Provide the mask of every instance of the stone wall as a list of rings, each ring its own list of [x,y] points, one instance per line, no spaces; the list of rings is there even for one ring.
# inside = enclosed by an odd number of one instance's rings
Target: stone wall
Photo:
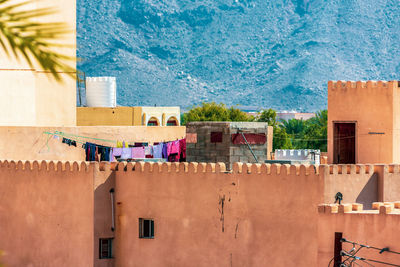
[[[187,124],[187,133],[193,134],[197,134],[197,143],[192,143],[188,142],[187,147],[187,162],[224,162],[228,169],[231,169],[233,162],[253,163],[257,162],[249,148],[246,144],[234,144],[232,141],[232,134],[248,133],[265,135],[266,142],[262,144],[250,144],[250,146],[259,163],[263,163],[265,160],[270,159],[270,155],[272,151],[272,127],[268,127],[267,123],[235,122],[192,122]],[[211,135],[219,132],[222,136],[221,142],[213,142]]]

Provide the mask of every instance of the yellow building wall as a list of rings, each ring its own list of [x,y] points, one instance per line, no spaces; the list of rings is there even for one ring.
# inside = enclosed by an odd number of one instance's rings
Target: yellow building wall
[[[66,74],[60,74],[64,81],[61,83],[56,82],[49,73],[44,72],[37,64],[32,68],[24,61],[9,57],[0,48],[0,78],[2,82],[0,86],[0,125],[21,126],[72,126],[76,125],[76,83],[74,78]],[[64,22],[68,24],[71,33],[57,43],[68,44],[68,47],[53,49],[53,51],[76,58],[76,4],[75,0],[35,0],[26,8],[32,9],[46,7],[53,7],[58,10],[57,14],[46,16],[40,18],[40,22]],[[75,68],[76,63],[74,59],[68,63]]]
[[[77,126],[95,126],[99,125],[104,126],[130,126],[135,125],[133,119],[134,119],[133,113],[133,109],[130,107],[103,108],[90,107],[77,107]],[[141,124],[136,124],[137,125]]]
[[[165,126],[169,118],[175,118],[178,122],[178,127],[180,124],[180,107],[118,107],[114,108],[94,107],[77,107],[77,126],[94,126],[98,125],[107,126],[146,126],[148,122],[151,118],[156,118],[159,124],[158,126]]]

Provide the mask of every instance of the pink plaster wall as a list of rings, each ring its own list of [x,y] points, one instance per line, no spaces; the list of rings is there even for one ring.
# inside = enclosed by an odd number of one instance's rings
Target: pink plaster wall
[[[112,169],[113,164],[102,162],[100,163],[96,163],[96,167],[94,170],[94,220],[93,224],[94,230],[94,267],[110,267],[114,266],[114,258],[110,259],[99,259],[99,238],[114,238],[115,236],[112,230],[112,214],[110,190],[115,188],[115,173]]]
[[[73,163],[63,163],[14,162],[1,161],[0,169],[0,249],[5,253],[1,260],[7,266],[80,266],[84,267],[93,266],[93,165]]]
[[[317,256],[317,203],[323,200],[323,181],[322,176],[317,175],[314,168],[270,165],[246,165],[236,164],[232,173],[223,172],[225,166],[212,164],[139,164],[133,165],[129,163],[124,170],[124,165],[120,164],[116,173],[117,228],[116,233],[116,266],[316,266]],[[138,218],[153,218],[155,222],[155,239],[138,239]]]
[[[398,151],[400,132],[400,116],[396,112],[400,110],[398,106],[400,102],[399,88],[396,81],[384,82],[380,81],[356,82],[329,81],[328,84],[328,163],[333,163],[333,126],[334,122],[356,122],[356,163],[371,164],[387,164],[400,162],[400,151]],[[370,134],[370,132],[377,132],[385,134]]]
[[[400,232],[396,230],[400,222],[400,210],[396,209],[389,213],[374,211],[356,211],[348,213],[332,213],[326,209],[319,214],[318,223],[318,266],[327,266],[334,254],[334,238],[335,232],[339,232],[343,233],[343,237],[348,240],[363,244],[380,248],[388,247],[393,251],[400,252]],[[400,255],[392,254],[385,252],[379,255],[379,251],[371,249],[363,249],[356,255],[358,256],[394,264],[400,264]],[[343,248],[347,250],[351,249],[351,245],[345,243]],[[374,266],[388,266],[372,262],[368,262]],[[362,266],[367,266],[369,265],[360,261],[355,261]]]

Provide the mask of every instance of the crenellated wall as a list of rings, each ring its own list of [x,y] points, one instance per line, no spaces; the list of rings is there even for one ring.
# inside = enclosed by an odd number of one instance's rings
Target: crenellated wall
[[[318,258],[328,256],[331,247],[318,251],[319,234],[330,235],[333,229],[319,228],[318,222],[322,220],[317,208],[319,203],[333,203],[336,192],[343,192],[345,202],[363,202],[367,205],[377,206],[376,197],[380,200],[400,199],[400,165],[322,165],[318,166],[235,163],[231,171],[227,171],[224,163],[117,163],[37,162],[25,162],[3,161],[0,165],[0,226],[0,250],[7,252],[4,261],[10,266],[25,266],[29,264],[44,266],[211,266],[317,266]],[[139,239],[138,234],[138,218],[155,219],[155,239]],[[99,238],[114,238],[113,251],[115,259],[99,259]],[[110,194],[111,189],[115,189],[115,232],[111,230],[112,213]],[[373,220],[369,225],[378,230],[382,222]],[[56,242],[62,244],[53,250]],[[32,250],[32,246],[39,248]]]
[[[400,152],[398,148],[400,145],[400,90],[398,86],[398,81],[371,81],[363,82],[359,81],[355,82],[351,81],[328,81],[328,163],[335,163],[334,154],[334,122],[352,122],[356,123],[356,152],[355,150],[356,163],[369,164],[388,164],[400,162]]]
[[[232,173],[225,172],[225,164],[201,163],[162,164],[138,163],[134,165],[129,163],[117,165],[116,178],[117,225],[116,236],[116,266],[294,266],[316,266],[317,237],[315,231],[317,224],[317,202],[323,200],[323,181],[316,168],[303,166],[285,166],[261,164],[234,164]],[[155,239],[138,239],[138,218],[153,218],[155,225]]]
[[[358,203],[337,205],[329,205],[325,204],[319,205],[318,230],[318,266],[327,266],[334,254],[335,233],[342,233],[344,238],[349,241],[378,248],[383,248],[388,247],[391,251],[400,252],[400,245],[398,241],[400,239],[400,235],[397,229],[400,222],[400,202],[377,202],[373,204],[373,210],[364,210],[363,205]],[[374,249],[362,248],[356,255],[356,256],[393,264],[398,264],[400,261],[400,255],[387,252],[379,253],[379,250]],[[349,251],[353,246],[348,243],[342,243],[344,250]],[[363,266],[367,266],[367,263],[358,260],[356,263]],[[374,266],[388,266],[386,265],[380,265],[374,262],[368,262]]]
[[[4,252],[1,262],[8,266],[93,266],[93,185],[94,165],[81,162],[46,162],[0,161],[0,250]]]

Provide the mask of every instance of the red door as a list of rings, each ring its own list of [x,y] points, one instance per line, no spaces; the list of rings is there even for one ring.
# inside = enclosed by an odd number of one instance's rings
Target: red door
[[[356,164],[355,153],[356,138],[355,136],[356,132],[355,131],[355,123],[334,123],[334,164]]]

